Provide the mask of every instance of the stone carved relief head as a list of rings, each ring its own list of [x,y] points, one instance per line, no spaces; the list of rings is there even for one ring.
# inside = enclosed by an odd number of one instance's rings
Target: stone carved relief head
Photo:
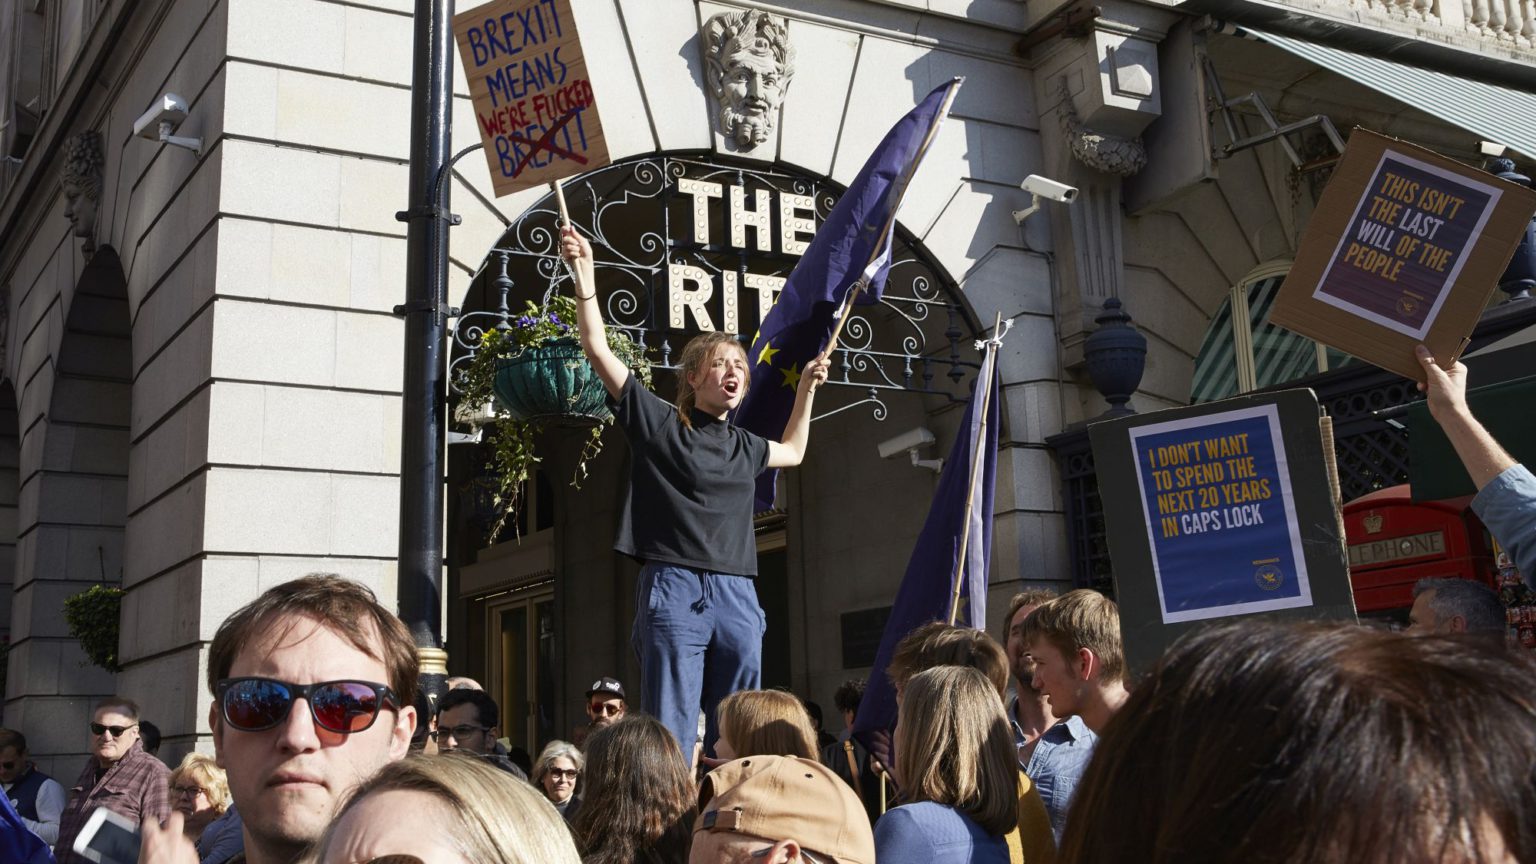
[[[98,206],[102,189],[104,160],[100,135],[93,130],[70,137],[66,142],[61,182],[68,204],[64,213],[73,225],[73,235],[84,239],[83,251],[88,256],[95,251],[95,232]]]
[[[718,123],[720,133],[741,148],[750,148],[766,142],[773,134],[778,113],[793,74],[794,52],[789,43],[786,21],[756,9],[714,15],[703,27],[707,82],[719,106]]]

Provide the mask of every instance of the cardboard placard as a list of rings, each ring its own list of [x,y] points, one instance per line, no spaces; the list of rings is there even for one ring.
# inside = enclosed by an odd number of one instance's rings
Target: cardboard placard
[[[453,29],[466,75],[496,197],[602,167],[610,161],[571,6],[571,0],[498,0],[455,15]]]
[[[1536,192],[1422,148],[1356,128],[1307,227],[1293,265],[1270,313],[1271,322],[1409,378],[1424,380],[1413,346],[1423,342],[1442,366],[1449,368],[1461,353],[1536,209]]]
[[[1089,426],[1128,663],[1137,671],[1147,669],[1181,633],[1206,621],[1250,614],[1356,620],[1344,545],[1324,455],[1317,400],[1310,390],[1293,390],[1105,421]]]

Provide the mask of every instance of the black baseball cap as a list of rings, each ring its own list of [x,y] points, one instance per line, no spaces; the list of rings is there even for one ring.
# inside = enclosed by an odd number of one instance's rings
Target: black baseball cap
[[[602,677],[593,682],[586,694],[588,699],[597,694],[603,694],[625,699],[626,695],[622,684],[616,679],[609,677]]]

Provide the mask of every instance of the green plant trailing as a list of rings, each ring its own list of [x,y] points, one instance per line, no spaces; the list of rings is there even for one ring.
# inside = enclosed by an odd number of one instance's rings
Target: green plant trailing
[[[509,518],[516,516],[522,490],[539,458],[535,452],[534,437],[539,428],[548,423],[592,426],[570,485],[578,489],[587,474],[587,463],[601,452],[601,429],[613,419],[602,402],[603,387],[580,350],[574,298],[552,294],[543,310],[529,300],[522,315],[508,319],[508,328],[488,328],[458,384],[463,405],[492,404],[496,422],[486,433],[492,452],[492,499],[495,515],[487,540],[494,543]],[[606,327],[608,347],[648,388],[652,386],[651,365],[642,348],[619,328]],[[544,412],[529,409],[526,402],[558,392],[563,402]],[[543,392],[524,400],[515,390],[531,383]]]
[[[122,591],[119,587],[97,584],[82,592],[66,598],[64,605],[65,617],[72,635],[80,644],[91,663],[110,672],[120,671],[117,654],[119,638],[120,612]]]

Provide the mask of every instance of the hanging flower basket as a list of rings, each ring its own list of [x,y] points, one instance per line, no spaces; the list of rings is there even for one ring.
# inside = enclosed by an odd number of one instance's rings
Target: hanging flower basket
[[[523,490],[540,458],[534,451],[537,430],[549,426],[591,427],[570,484],[578,489],[587,472],[587,463],[601,451],[601,429],[613,419],[605,403],[606,389],[582,351],[578,338],[574,300],[567,296],[548,296],[542,308],[529,301],[522,316],[508,317],[479,334],[479,342],[457,385],[462,403],[478,407],[492,402],[495,423],[486,435],[491,448],[489,489],[496,515],[487,537],[494,542],[507,520],[517,512]],[[648,389],[651,385],[651,365],[642,346],[612,326],[605,331],[609,347]]]
[[[517,355],[497,359],[493,391],[497,401],[514,419],[529,423],[554,423],[562,425],[592,425],[609,421],[611,415],[605,404],[606,390],[601,380],[586,359],[577,340],[566,338],[551,341],[539,346],[527,348]]]

